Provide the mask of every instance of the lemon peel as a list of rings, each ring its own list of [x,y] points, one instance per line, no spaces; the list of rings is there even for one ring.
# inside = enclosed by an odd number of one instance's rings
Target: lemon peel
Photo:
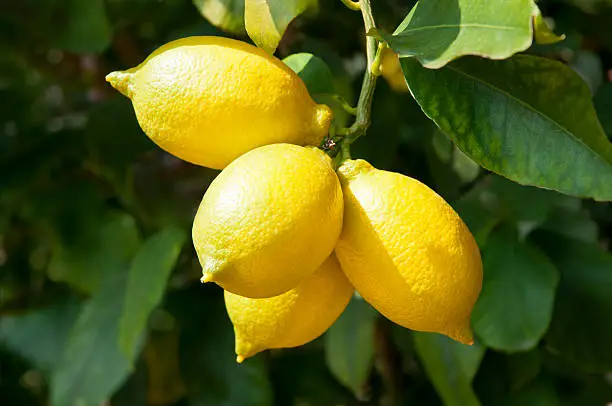
[[[437,194],[419,181],[400,174],[379,170],[363,160],[347,160],[337,169],[342,185],[345,204],[344,226],[335,251],[347,276],[361,296],[382,314],[397,324],[415,330],[441,333],[465,344],[473,344],[473,337],[470,326],[470,314],[482,287],[482,265],[479,250],[469,230],[454,210]]]

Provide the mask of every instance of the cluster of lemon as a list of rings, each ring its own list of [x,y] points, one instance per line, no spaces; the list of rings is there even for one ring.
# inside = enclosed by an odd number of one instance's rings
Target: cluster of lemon
[[[202,282],[213,281],[225,289],[225,304],[235,329],[237,362],[266,349],[299,346],[316,338],[326,331],[347,306],[354,289],[382,314],[398,324],[416,330],[440,332],[466,344],[473,341],[468,317],[481,289],[482,267],[478,247],[464,223],[444,200],[420,182],[400,174],[377,170],[363,160],[345,160],[336,171],[329,156],[315,147],[326,136],[332,117],[330,108],[314,103],[301,79],[282,62],[250,44],[220,37],[193,37],[172,42],[155,51],[140,65],[127,71],[108,74],[107,81],[132,100],[141,128],[161,147],[185,161],[223,170],[205,193],[193,223],[193,240],[203,271]]]

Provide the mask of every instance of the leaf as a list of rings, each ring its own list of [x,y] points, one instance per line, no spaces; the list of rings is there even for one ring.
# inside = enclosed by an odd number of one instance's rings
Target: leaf
[[[593,244],[589,244],[572,239],[562,238],[549,233],[538,233],[538,240],[562,274],[555,303],[553,317],[545,341],[548,349],[587,371],[602,372],[612,370],[612,325],[606,321],[612,319],[612,255]]]
[[[66,23],[59,25],[59,33],[54,42],[55,46],[65,51],[77,53],[100,53],[106,49],[110,43],[112,34],[110,24],[106,12],[103,0],[69,0],[66,5],[67,6]]]
[[[480,184],[471,189],[468,193],[464,194],[460,199],[453,204],[454,208],[468,227],[480,247],[484,247],[490,234],[498,223],[503,219],[503,215],[499,211],[490,210],[489,206],[492,195],[488,190],[487,185]]]
[[[127,282],[129,263],[127,259],[122,263],[111,261],[115,266],[104,275],[100,287],[84,306],[72,330],[61,360],[53,373],[51,381],[51,406],[77,405],[82,406],[97,406],[114,392],[130,373],[133,359],[127,359],[119,347],[119,321],[123,312],[125,291]],[[118,220],[135,228],[135,223],[130,217],[123,215]],[[137,231],[127,229],[126,233],[131,234]],[[127,249],[117,246],[118,251]],[[132,355],[137,351],[131,350]],[[114,252],[115,257],[120,255]]]
[[[424,66],[431,69],[436,69],[463,55],[476,55],[493,59],[505,59],[518,52],[526,50],[532,44],[532,15],[534,11],[533,0],[420,0],[392,35],[381,34],[385,41],[402,57],[415,57]]]
[[[126,261],[130,260],[139,243],[139,237],[133,218],[126,216],[109,215],[94,238],[84,238],[69,246],[63,246],[58,249],[51,260],[48,271],[49,275],[53,280],[66,282],[86,292],[90,293],[95,291],[106,274],[122,266]]]
[[[540,10],[535,5],[535,13],[533,17],[533,21],[534,33],[536,43],[545,45],[552,44],[559,42],[565,39],[565,35],[559,36],[555,34],[546,21],[542,15]]]
[[[477,344],[470,346],[461,344],[439,334],[418,332],[413,332],[415,348],[427,374],[443,401],[445,406],[474,406],[480,404],[471,386],[472,381],[479,367],[485,352],[485,348]]]
[[[271,54],[275,51],[289,23],[296,17],[309,9],[318,9],[318,0],[245,0],[245,25],[247,33],[256,45],[262,48]]]
[[[505,61],[488,61],[478,58],[463,58],[439,70],[426,69],[410,58],[401,61],[411,92],[426,114],[471,158],[483,167],[519,183],[557,190],[563,193],[600,200],[612,200],[612,144],[606,139],[593,108],[588,87],[573,70],[558,62],[532,56],[520,55]]]
[[[213,25],[225,31],[236,34],[245,34],[244,19],[245,0],[193,0],[194,4],[201,14],[205,18]]]
[[[479,340],[488,347],[509,352],[528,350],[535,347],[546,332],[551,319],[555,292],[559,277],[556,269],[538,248],[527,243],[522,243],[512,234],[499,231],[490,237],[483,255],[484,276],[482,292],[472,314],[472,325]]]
[[[580,240],[589,243],[596,243],[598,239],[598,227],[596,222],[592,220],[589,210],[585,209],[580,209],[576,211],[572,211],[562,208],[555,208],[550,214],[547,220],[541,227],[542,229],[555,232],[565,237]]]
[[[327,365],[332,373],[342,384],[351,389],[358,399],[363,398],[363,385],[366,381],[373,365],[374,357],[374,327],[377,314],[375,310],[366,303],[363,299],[354,297],[340,317],[330,328],[325,335],[325,352]]]
[[[496,196],[493,200],[489,195],[489,209],[496,212],[503,214],[506,219],[514,222],[520,238],[522,240],[534,230],[545,222],[557,203],[562,199],[572,199],[552,191],[531,187],[519,185],[504,178],[497,176],[492,176],[487,192]],[[524,203],[529,201],[529,205]]]
[[[540,353],[538,349],[526,352],[511,354],[507,358],[508,379],[511,391],[515,391],[520,389],[534,380],[540,372],[542,368],[542,363]]]
[[[186,237],[182,230],[172,227],[168,227],[149,238],[140,248],[133,260],[130,268],[125,297],[125,304],[120,323],[120,331],[119,338],[121,348],[128,359],[132,359],[135,355],[129,351],[135,350],[135,345],[145,329],[147,320],[150,313],[161,300],[164,294],[169,275],[175,264]]]
[[[20,314],[3,316],[0,320],[0,343],[26,358],[36,367],[48,373],[55,367],[64,348],[69,335],[70,330],[76,319],[80,304],[74,299],[45,308],[33,310]]]
[[[179,347],[181,353],[180,367],[187,389],[187,397],[190,406],[230,406],[237,405],[260,406],[272,406],[272,391],[262,356],[251,357],[242,364],[236,364],[234,350],[234,338],[232,326],[225,313],[222,297],[213,297],[211,289],[203,292],[198,288],[195,293],[180,291],[180,298],[174,298],[173,302],[179,302],[176,311],[183,325],[182,338]]]
[[[609,113],[612,111],[612,83],[606,83],[598,89],[594,99],[594,103],[599,119],[601,122],[604,130],[607,134],[610,139],[612,139],[612,114]]]
[[[508,401],[506,404],[509,406],[560,406],[562,404],[556,389],[553,383],[543,379],[539,379],[520,391],[513,393],[508,396]]]
[[[307,53],[291,54],[282,61],[291,68],[303,80],[311,95],[320,94],[334,94],[334,90],[333,77],[331,71],[325,62],[320,58],[314,55]]]

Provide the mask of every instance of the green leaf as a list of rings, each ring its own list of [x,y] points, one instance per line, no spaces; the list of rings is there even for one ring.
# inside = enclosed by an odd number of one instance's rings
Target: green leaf
[[[229,406],[238,405],[261,406],[272,406],[272,392],[263,357],[259,355],[248,359],[242,364],[237,364],[234,351],[234,336],[232,326],[226,314],[221,292],[213,287],[204,291],[200,288],[192,292],[181,291],[170,300],[182,325],[182,336],[179,348],[180,354],[180,367],[187,389],[187,397],[190,406]]]
[[[489,191],[486,184],[480,183],[474,187],[453,204],[453,206],[462,219],[466,224],[480,247],[484,247],[490,234],[498,223],[502,220],[503,216],[498,210],[491,210],[489,206],[492,195]]]
[[[554,209],[550,214],[546,222],[541,227],[542,229],[555,232],[565,237],[580,240],[589,243],[596,243],[598,239],[598,227],[596,222],[592,220],[589,210],[580,208],[573,211],[560,207]]]
[[[123,313],[125,292],[127,283],[129,263],[127,259],[122,263],[111,261],[115,266],[104,275],[100,287],[84,306],[72,330],[61,360],[53,372],[51,383],[51,406],[77,405],[82,406],[97,406],[114,392],[130,373],[133,360],[126,357],[119,347],[119,321]],[[121,222],[135,228],[135,223],[131,218],[124,215],[119,218]],[[130,234],[137,232],[134,230],[125,230]],[[126,248],[117,246],[118,251]],[[136,354],[133,349],[130,354]],[[120,256],[117,252],[114,256]]]
[[[520,391],[510,394],[508,397],[506,405],[511,406],[560,406],[562,404],[556,389],[553,383],[543,379],[539,379]]]
[[[595,372],[604,372],[612,369],[612,325],[608,321],[612,319],[612,255],[595,245],[556,236],[549,233],[538,233],[538,241],[545,249],[561,273],[561,278],[555,303],[553,317],[545,341],[551,351],[585,370]]]
[[[507,356],[508,379],[511,391],[516,391],[522,388],[534,380],[540,372],[542,368],[541,356],[539,350],[535,349],[536,350],[525,352],[512,354]]]
[[[22,314],[8,315],[0,318],[0,343],[1,343],[30,361],[33,365],[48,373],[55,367],[63,351],[71,329],[76,319],[80,304],[75,299],[51,307],[28,311]]]
[[[472,388],[471,384],[484,355],[485,348],[477,344],[469,346],[458,343],[445,336],[433,333],[413,332],[415,348],[428,376],[442,399],[445,406],[474,406],[481,405]]]
[[[609,113],[612,111],[612,83],[606,83],[598,89],[594,99],[594,103],[599,119],[601,122],[604,130],[607,134],[610,139],[612,139],[612,114]]]
[[[194,4],[201,14],[205,18],[213,25],[225,31],[237,34],[245,34],[244,19],[245,0],[193,0]]]
[[[401,57],[416,57],[425,67],[434,69],[442,67],[452,60],[464,55],[476,55],[493,59],[505,59],[518,52],[526,50],[532,44],[532,16],[534,12],[533,0],[421,0],[414,7],[402,23],[398,26],[393,35],[381,35]]]
[[[293,19],[307,10],[318,8],[318,0],[245,0],[245,26],[248,34],[255,44],[272,54],[276,49],[288,25]]]
[[[117,267],[121,267],[126,261],[130,260],[139,243],[139,235],[132,217],[112,215],[106,220],[93,238],[84,238],[69,246],[60,246],[50,261],[48,272],[51,279],[66,282],[86,292],[90,293],[95,291],[106,274],[114,271]]]
[[[120,346],[129,360],[135,356],[131,351],[135,350],[135,345],[145,329],[147,320],[150,313],[161,300],[164,294],[169,275],[175,264],[186,237],[182,230],[172,227],[168,227],[147,239],[138,251],[131,264],[127,285],[124,310],[120,322]]]
[[[299,75],[306,85],[311,95],[320,94],[334,94],[334,90],[333,77],[331,71],[325,62],[320,58],[314,55],[307,53],[291,54],[282,61]]]
[[[530,233],[545,222],[557,203],[561,199],[572,199],[551,191],[532,187],[522,186],[498,176],[492,176],[487,192],[496,197],[489,196],[489,209],[495,212],[502,213],[506,219],[514,222],[520,238],[522,240]],[[529,205],[524,203],[529,201]]]
[[[535,247],[526,243],[521,243],[513,234],[500,231],[490,236],[483,255],[484,276],[482,292],[472,314],[472,325],[479,340],[488,347],[511,352],[528,350],[534,348],[546,332],[551,319],[555,292],[559,280],[558,272],[546,257]]]
[[[612,145],[607,139],[597,119],[588,87],[572,69],[558,62],[533,56],[520,55],[505,61],[489,61],[478,58],[463,58],[438,70],[425,69],[413,59],[405,58],[401,61],[411,92],[426,114],[471,158],[483,167],[519,183],[557,190],[563,193],[600,200],[612,200]]]
[[[67,20],[65,24],[60,24],[58,36],[55,39],[54,45],[63,50],[76,53],[100,53],[106,49],[110,43],[112,34],[110,25],[103,0],[69,0],[66,5],[67,9],[66,16]]]
[[[354,297],[338,320],[330,327],[325,336],[325,352],[327,365],[332,373],[342,384],[351,389],[358,399],[363,398],[363,386],[369,376],[374,360],[374,350],[373,346],[375,321],[377,316],[377,312],[362,299]]]
[[[561,41],[565,39],[565,35],[557,36],[552,30],[542,15],[540,10],[536,7],[536,11],[533,17],[533,21],[534,33],[536,43],[545,45],[549,44],[553,44]]]

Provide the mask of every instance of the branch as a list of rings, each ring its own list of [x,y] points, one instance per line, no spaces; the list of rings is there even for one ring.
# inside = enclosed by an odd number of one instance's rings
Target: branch
[[[345,159],[349,157],[349,146],[358,138],[366,133],[371,121],[371,108],[376,82],[380,69],[378,68],[381,48],[377,46],[377,39],[366,34],[376,27],[371,9],[370,0],[359,0],[359,4],[365,25],[366,39],[367,66],[365,71],[360,94],[356,109],[356,118],[354,123],[348,128],[338,129],[337,135],[342,136],[341,143],[341,152]]]

